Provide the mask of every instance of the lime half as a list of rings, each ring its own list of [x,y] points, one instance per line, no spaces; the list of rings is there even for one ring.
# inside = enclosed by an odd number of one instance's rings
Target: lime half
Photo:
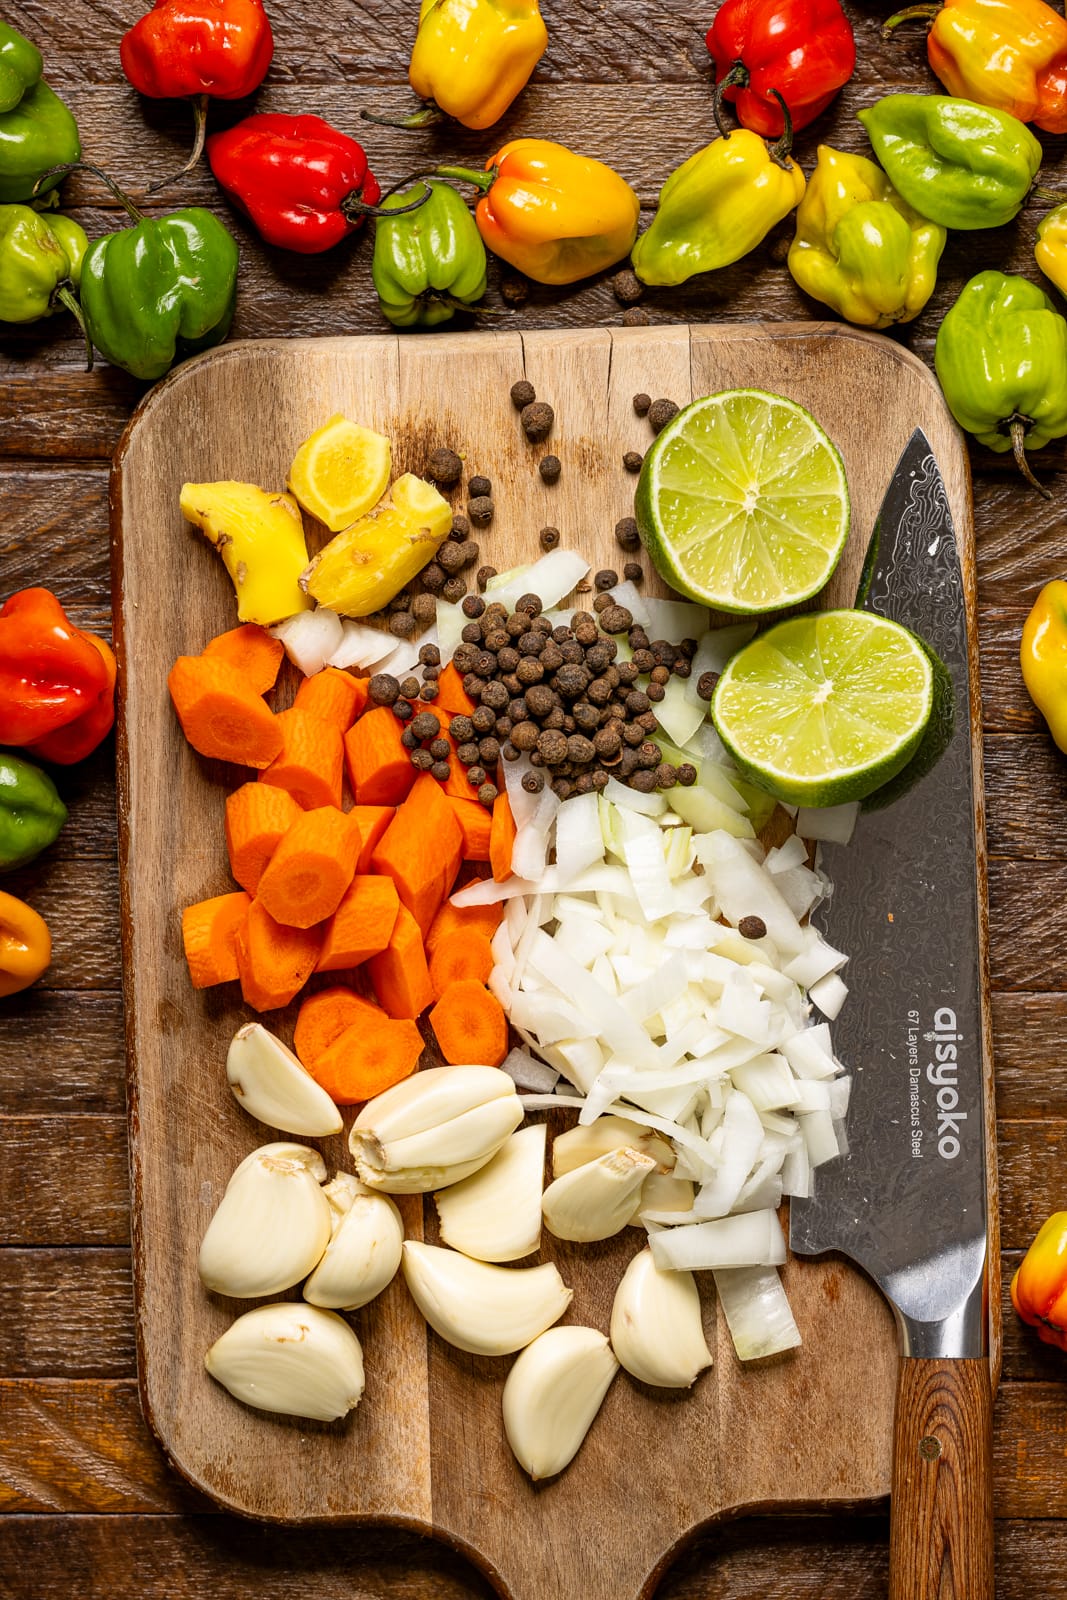
[[[731,613],[758,613],[793,605],[821,590],[835,568],[849,533],[850,502],[841,454],[809,412],[784,397],[753,389],[724,391],[693,402],[673,418],[646,454],[635,497],[635,516],[656,570],[669,584],[699,603]]]
[[[782,801],[810,807],[829,806],[862,799],[893,777],[907,763],[919,745],[933,706],[933,668],[923,644],[903,626],[863,610],[841,610],[799,615],[775,625],[745,646],[730,660],[715,689],[711,709],[716,729],[744,775]]]

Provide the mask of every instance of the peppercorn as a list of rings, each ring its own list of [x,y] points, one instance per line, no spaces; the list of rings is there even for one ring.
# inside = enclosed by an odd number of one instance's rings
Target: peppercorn
[[[629,692],[626,697],[626,707],[628,715],[635,717],[640,715],[649,709],[649,699],[643,691],[636,689]]]
[[[710,670],[701,674],[698,679],[696,688],[699,698],[710,701],[713,695],[718,679],[718,674]]]
[[[605,727],[598,730],[594,736],[593,743],[596,755],[610,760],[618,756],[621,750],[622,742],[620,733],[613,727]]]
[[[412,731],[419,740],[427,741],[436,738],[440,730],[440,721],[436,714],[429,712],[421,712],[415,716],[410,726]]]
[[[461,743],[471,740],[474,736],[474,731],[472,719],[468,714],[457,714],[451,718],[449,732],[454,740]]]
[[[483,704],[495,711],[502,711],[509,702],[510,696],[507,688],[503,683],[492,681],[486,684],[481,697]]]
[[[678,652],[675,646],[663,639],[659,639],[652,642],[651,649],[656,664],[671,668],[678,657]]]
[[[498,741],[502,742],[509,739],[512,731],[512,719],[505,714],[498,716],[495,730]]]
[[[461,642],[477,645],[482,644],[482,627],[480,622],[474,620],[466,624],[461,631]]]
[[[549,526],[541,528],[539,535],[539,542],[542,549],[546,551],[552,550],[558,547],[561,537],[559,529]]]
[[[453,515],[450,538],[461,542],[470,534],[470,525],[468,517],[456,511]]]
[[[602,569],[595,574],[594,585],[597,590],[602,592],[614,588],[619,582],[618,573],[613,569]]]
[[[592,732],[599,727],[601,719],[601,713],[597,706],[586,700],[575,701],[572,707],[571,718],[577,728],[585,732]]]
[[[440,782],[447,782],[451,775],[451,768],[448,761],[444,760],[434,762],[430,770],[433,777]]]
[[[487,775],[484,769],[480,765],[474,764],[468,768],[466,775],[468,783],[473,787],[477,788],[483,783],[487,781]]]
[[[545,762],[550,765],[557,765],[565,760],[567,756],[567,737],[561,730],[551,729],[546,729],[538,736],[537,749]]]
[[[503,684],[509,695],[515,698],[520,698],[524,687],[514,672],[510,672],[503,675],[499,680]]]
[[[478,619],[485,612],[485,602],[480,596],[468,594],[462,602],[462,610],[464,615],[471,619]],[[462,630],[462,637],[466,640],[468,633],[468,628],[470,624]],[[481,638],[481,627],[476,624],[477,628],[477,640]]]
[[[541,719],[550,714],[559,704],[557,696],[549,686],[542,684],[531,686],[524,696],[524,703],[526,711],[534,718]]]
[[[487,526],[492,522],[495,510],[495,504],[489,496],[481,496],[470,500],[468,504],[468,511],[472,524],[481,527]]]
[[[536,795],[543,791],[545,783],[544,773],[537,771],[528,771],[523,776],[521,783],[522,788],[528,793]]]
[[[577,643],[583,650],[583,660],[585,649],[596,642],[598,635],[595,619],[591,619],[588,623],[581,623],[575,631],[575,639]]]
[[[607,634],[617,634],[625,632],[632,624],[633,620],[632,613],[624,606],[615,605],[606,609],[601,615],[601,626]]]
[[[696,767],[690,763],[682,763],[676,770],[677,781],[681,786],[690,787],[695,783],[698,775]]]
[[[524,615],[530,619],[538,617],[543,609],[542,601],[539,596],[533,593],[524,593],[517,601],[515,605],[515,614]]]
[[[630,551],[640,549],[640,537],[635,517],[626,517],[619,520],[615,526],[615,537],[618,544],[623,550]]]
[[[656,786],[654,770],[642,769],[634,772],[629,779],[630,787],[641,793],[652,793]]]
[[[498,796],[498,791],[496,785],[490,781],[485,781],[478,787],[477,799],[486,809],[491,809]]]
[[[591,680],[591,675],[584,665],[577,663],[565,663],[557,672],[555,686],[562,695],[569,699],[574,699],[585,692]]]
[[[495,625],[497,620],[496,616],[487,611],[482,620],[483,632],[483,646],[485,650],[497,658],[497,664],[499,664],[499,651],[508,646],[509,637],[506,630]]]
[[[408,611],[410,607],[410,597],[406,589],[402,589],[392,597],[385,609],[386,617],[396,612]]]
[[[645,739],[638,748],[637,753],[640,766],[653,771],[661,762],[661,752],[658,745],[652,739]]]
[[[624,564],[623,575],[624,579],[636,584],[642,583],[644,578],[644,571],[640,564],[636,562],[628,562]]]
[[[637,768],[637,754],[634,748],[625,748],[621,751],[618,766],[618,775],[623,779],[628,779]]]
[[[418,745],[418,741],[415,736],[411,731],[410,724],[403,729],[401,736],[401,742],[404,747],[409,750],[415,750]]]
[[[683,656],[679,656],[672,665],[671,670],[676,677],[683,679],[690,679],[692,671],[692,665],[690,661]]]
[[[636,722],[627,722],[623,728],[623,738],[626,744],[635,750],[643,742],[645,737],[644,731]]]
[[[489,497],[492,493],[492,485],[490,480],[482,475],[475,475],[470,478],[468,485],[468,493],[470,497],[475,498]]]
[[[650,396],[643,392],[634,394],[632,402],[634,411],[637,415],[642,417],[646,416],[652,404],[652,400]]]
[[[476,576],[476,582],[479,590],[483,592],[490,580],[497,575],[497,568],[488,565],[484,565],[478,569]]]
[[[569,642],[573,639],[573,632],[567,625],[560,625],[553,629],[551,637],[556,644],[561,646]]]
[[[648,326],[651,320],[649,314],[640,307],[628,307],[623,313],[621,320],[623,326]]]
[[[569,735],[576,733],[576,723],[573,714],[565,713],[562,725],[562,731]]]
[[[624,468],[628,473],[635,474],[640,472],[643,462],[643,455],[636,451],[628,451],[624,453],[622,460]]]
[[[631,660],[618,662],[615,669],[618,675],[620,685],[627,686],[633,683],[639,675],[639,668],[636,663]]]
[[[436,558],[437,562],[449,576],[458,572],[462,565],[462,558],[460,552],[460,546],[454,543],[446,542],[438,549]]]
[[[573,763],[583,765],[593,760],[596,753],[593,742],[580,733],[572,732],[567,739],[567,759]]]
[[[536,392],[533,385],[526,379],[516,381],[511,387],[510,392],[511,400],[516,409],[521,411],[526,407],[534,403],[536,399]]]
[[[451,749],[448,739],[439,737],[433,739],[429,746],[429,753],[434,761],[447,761],[451,753]]]
[[[746,915],[740,919],[737,925],[737,930],[745,939],[756,940],[766,937],[767,933],[767,928],[764,920],[757,915]]]
[[[534,402],[523,406],[520,415],[520,421],[527,438],[531,443],[538,442],[547,437],[554,423],[554,412],[551,406],[543,402]]]
[[[697,641],[690,637],[682,639],[677,645],[677,649],[679,653],[687,658],[691,659],[695,656],[697,648]]]
[[[633,651],[632,662],[640,674],[649,673],[655,667],[655,662],[650,650],[639,648]]]
[[[461,457],[452,449],[445,447],[439,447],[432,452],[426,464],[426,476],[434,482],[445,487],[451,486],[458,482],[462,474],[463,465]]]
[[[656,399],[652,404],[648,413],[648,419],[654,433],[658,435],[677,413],[679,408],[674,402],[668,399]]]
[[[417,748],[412,751],[410,758],[411,763],[418,771],[429,771],[433,764],[433,759],[427,750]]]
[[[498,668],[501,672],[509,674],[514,672],[520,658],[518,651],[509,643],[499,647],[496,652]]]
[[[652,684],[664,685],[669,681],[670,675],[670,671],[666,666],[658,665],[652,669],[650,676]]]
[[[442,566],[435,560],[430,562],[422,569],[421,578],[425,590],[432,594],[436,594],[441,592],[446,581],[447,575]]]
[[[556,455],[547,455],[541,459],[538,465],[539,476],[547,484],[555,484],[561,476],[561,461]]]
[[[657,730],[659,725],[657,716],[654,710],[651,709],[634,719],[636,725],[642,729],[648,735],[654,734]]]
[[[494,768],[500,753],[500,741],[496,737],[488,736],[479,740],[479,760],[487,769]]]
[[[628,641],[632,650],[642,649],[648,650],[650,641],[642,624],[635,624],[628,633]]]
[[[506,715],[515,724],[527,720],[527,707],[525,697],[517,694],[509,703],[506,709]]]
[[[425,626],[432,625],[436,618],[436,602],[433,596],[427,593],[415,596],[411,603],[411,612],[417,622]]]
[[[551,619],[542,614],[533,617],[531,624],[532,628],[541,634],[546,642],[550,638],[552,631],[552,624]]]
[[[677,769],[671,764],[667,762],[661,762],[655,769],[656,789],[665,790],[674,787],[677,782]]]
[[[461,562],[461,569],[467,569],[480,559],[480,547],[477,542],[466,538],[460,546]]]
[[[562,777],[558,777],[552,783],[551,787],[553,791],[561,801],[570,797],[573,791],[573,784],[566,778]]]
[[[649,700],[655,703],[661,702],[665,697],[665,690],[662,684],[654,682],[650,682],[648,686],[647,692]]]
[[[521,753],[509,739],[502,747],[501,755],[504,760],[510,762],[517,760]]]
[[[644,292],[644,287],[633,271],[629,269],[623,269],[615,273],[612,279],[612,288],[617,300],[624,306],[631,306],[635,304],[641,299]]]
[[[525,304],[529,296],[529,281],[520,274],[512,273],[501,278],[500,285],[500,294],[505,303],[514,307],[518,308]]]
[[[400,693],[403,698],[413,701],[419,699],[420,685],[418,678],[412,674],[404,678],[400,684]]]
[[[436,681],[430,680],[423,683],[421,690],[421,699],[428,701],[435,700],[438,696],[440,692],[439,686]],[[427,672],[440,670],[438,669],[423,669]]]
[[[584,659],[584,651],[582,645],[572,636],[571,640],[563,644],[559,648],[565,662],[570,664],[581,663]]]
[[[478,761],[478,746],[475,741],[461,743],[457,749],[457,757],[465,767],[470,767]]]
[[[538,745],[539,730],[533,721],[520,721],[512,728],[511,741],[519,750],[527,751],[533,749]]]
[[[486,704],[477,707],[470,717],[473,735],[479,737],[490,732],[495,726],[496,718],[494,710]]]
[[[531,625],[528,631],[521,635],[516,642],[515,649],[520,658],[531,656],[540,656],[545,646],[545,640],[541,633]]]
[[[451,604],[458,604],[467,592],[467,582],[461,574],[456,574],[447,578],[442,588],[442,597]]]
[[[399,697],[393,704],[391,709],[399,720],[406,721],[412,717],[413,713],[413,705],[407,700]]]

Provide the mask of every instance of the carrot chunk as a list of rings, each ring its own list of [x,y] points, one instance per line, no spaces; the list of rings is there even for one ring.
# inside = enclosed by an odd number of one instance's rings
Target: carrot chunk
[[[225,660],[180,655],[168,675],[168,688],[184,734],[192,748],[205,757],[263,769],[271,765],[282,747],[282,727],[261,697],[247,687],[239,671]]]
[[[430,954],[429,971],[435,997],[440,998],[449,985],[464,979],[472,979],[482,985],[486,984],[495,964],[490,941],[483,933],[457,932],[439,939]]]
[[[494,880],[503,881],[511,875],[512,853],[517,831],[506,793],[501,792],[494,802],[491,824],[490,857]]]
[[[383,1019],[384,1014],[380,1007],[345,986],[337,985],[311,994],[301,1003],[295,1027],[294,1050],[303,1065],[310,1071],[314,1062],[349,1028],[359,1025],[375,1024]]]
[[[247,623],[216,636],[204,647],[203,655],[210,659],[217,659],[237,669],[249,691],[259,695],[266,694],[275,684],[284,654],[284,645],[259,624]]]
[[[302,813],[297,803],[287,791],[263,782],[248,782],[227,796],[225,807],[225,836],[231,872],[235,880],[251,895],[255,895],[261,875],[283,835]]]
[[[251,896],[242,890],[211,898],[185,908],[182,914],[182,930],[184,950],[193,986],[199,989],[234,980],[238,977],[236,937],[251,904]]]
[[[490,940],[503,918],[504,908],[502,903],[479,906],[457,907],[446,900],[441,906],[434,919],[426,938],[427,951],[432,953],[443,939],[457,933],[477,935],[481,934]]]
[[[396,810],[393,806],[357,805],[348,813],[355,826],[359,828],[361,839],[360,853],[356,871],[361,874],[369,874],[372,854],[378,842],[392,821]]]
[[[408,751],[401,742],[402,724],[389,706],[376,706],[364,714],[344,736],[344,750],[350,784],[358,805],[398,805],[412,787],[416,774]]]
[[[373,852],[371,859],[372,871],[389,875],[396,884],[400,899],[412,914],[423,934],[428,930],[447,888],[453,880],[461,859],[462,831],[440,786],[429,773],[421,773]]]
[[[430,1022],[444,1061],[453,1064],[467,1063],[499,1066],[507,1054],[508,1044],[507,1020],[500,1002],[477,979],[462,979],[447,986],[430,1013]]]
[[[301,813],[280,841],[262,875],[257,892],[259,900],[275,920],[290,927],[309,928],[334,915],[354,875],[361,837],[344,812],[328,805]]]
[[[379,1014],[379,1019],[350,1027],[308,1067],[312,1075],[339,1106],[367,1101],[414,1073],[424,1046],[415,1021],[390,1019]]]
[[[384,950],[389,942],[400,906],[396,887],[389,877],[357,874],[353,879],[325,929],[325,938],[317,967],[317,971],[334,971],[356,966]]]
[[[449,802],[462,831],[462,859],[467,860],[490,861],[491,813],[479,802],[472,800],[462,800],[450,797]]]
[[[414,918],[405,906],[401,903],[389,944],[385,950],[370,959],[367,966],[379,1002],[389,1017],[415,1019],[432,1000],[433,996],[420,930]]]
[[[442,670],[438,678],[438,694],[433,706],[454,715],[472,715],[476,706],[462,687],[462,678],[453,663],[449,662]]]
[[[344,734],[353,723],[366,702],[366,689],[360,687],[370,680],[357,680],[347,672],[328,666],[301,682],[294,701],[295,707],[328,722]]]
[[[288,791],[305,810],[332,805],[340,810],[342,799],[343,753],[342,736],[338,729],[295,707],[278,714],[275,720],[280,730],[282,741],[280,752],[263,774],[263,781]]]
[[[322,940],[321,930],[317,928],[302,929],[285,926],[277,922],[257,898],[249,906],[246,919],[238,931],[236,941],[238,973],[245,1002],[258,1012],[286,1006],[296,995],[314,970]]]

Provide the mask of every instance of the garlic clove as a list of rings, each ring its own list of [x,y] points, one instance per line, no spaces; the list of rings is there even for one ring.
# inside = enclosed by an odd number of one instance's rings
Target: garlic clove
[[[325,1421],[339,1419],[358,1406],[364,1390],[364,1370],[361,1346],[351,1327],[338,1315],[296,1301],[263,1305],[240,1316],[206,1353],[205,1365],[209,1373],[237,1399],[257,1409]]]
[[[602,1240],[617,1234],[631,1221],[643,1182],[657,1167],[654,1158],[628,1146],[611,1151],[557,1178],[546,1190],[541,1201],[545,1224],[556,1237],[583,1242]]]
[[[546,1137],[545,1124],[531,1124],[512,1133],[491,1161],[469,1177],[435,1195],[442,1239],[455,1249],[478,1260],[488,1262],[506,1262],[522,1258],[538,1250],[541,1233],[541,1205]]]
[[[536,1481],[561,1473],[574,1457],[585,1438],[620,1365],[606,1338],[596,1330],[574,1325],[546,1330],[520,1353],[505,1382],[502,1399],[505,1434],[518,1463]]]
[[[675,1154],[669,1142],[655,1131],[628,1119],[611,1114],[604,1114],[588,1125],[578,1124],[554,1139],[552,1150],[553,1177],[557,1178],[612,1151],[626,1147],[638,1150],[652,1157],[664,1173],[670,1171],[675,1163]]]
[[[695,1192],[694,1184],[690,1180],[676,1177],[671,1173],[663,1173],[657,1170],[648,1175],[639,1193],[637,1204],[631,1219],[631,1225],[640,1225],[642,1213],[647,1211],[662,1212],[687,1212],[692,1209]]]
[[[403,1245],[403,1222],[398,1208],[388,1196],[371,1191],[348,1173],[339,1173],[323,1190],[331,1209],[332,1236],[323,1257],[303,1287],[304,1299],[314,1305],[341,1310],[353,1310],[368,1303],[386,1288],[399,1269]]]
[[[298,1144],[278,1142],[254,1150],[236,1169],[204,1235],[197,1264],[204,1287],[233,1297],[250,1298],[278,1293],[303,1279],[319,1261],[331,1238],[331,1210],[321,1186],[327,1172],[319,1152]]]
[[[553,1264],[517,1270],[483,1263],[448,1249],[409,1240],[404,1243],[402,1267],[407,1286],[423,1316],[441,1337],[460,1349],[479,1355],[496,1356],[518,1351],[562,1316],[573,1298]]]
[[[227,1079],[239,1104],[253,1117],[271,1127],[306,1137],[324,1137],[342,1131],[343,1121],[336,1104],[289,1049],[260,1023],[254,1022],[240,1028],[230,1044],[226,1063]]]
[[[712,1356],[705,1339],[699,1293],[692,1272],[658,1269],[649,1248],[644,1248],[630,1263],[615,1294],[610,1327],[611,1344],[622,1366],[636,1379],[654,1387],[689,1388],[702,1370],[712,1365]]]
[[[351,1128],[348,1142],[361,1179],[369,1187],[391,1193],[411,1193],[446,1187],[471,1175],[490,1160],[523,1119],[523,1108],[512,1079],[497,1068],[461,1065],[423,1070],[367,1103]]]

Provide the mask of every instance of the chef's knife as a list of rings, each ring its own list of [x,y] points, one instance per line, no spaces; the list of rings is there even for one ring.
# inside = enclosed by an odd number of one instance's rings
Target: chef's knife
[[[928,644],[944,666],[931,741],[887,796],[862,807],[850,844],[820,846],[833,892],[811,919],[833,946],[849,952],[849,995],[833,1027],[835,1052],[854,1076],[847,1125],[847,1153],[817,1168],[811,1198],[791,1201],[790,1244],[799,1255],[840,1250],[870,1274],[893,1306],[902,1346],[894,1431],[890,1553],[890,1600],[993,1600],[991,1449],[992,1396],[988,1355],[988,1199],[984,1099],[986,1089],[976,811],[973,785],[967,619],[959,555],[945,488],[930,444],[916,429],[900,460],[878,516],[857,604],[907,626]]]

